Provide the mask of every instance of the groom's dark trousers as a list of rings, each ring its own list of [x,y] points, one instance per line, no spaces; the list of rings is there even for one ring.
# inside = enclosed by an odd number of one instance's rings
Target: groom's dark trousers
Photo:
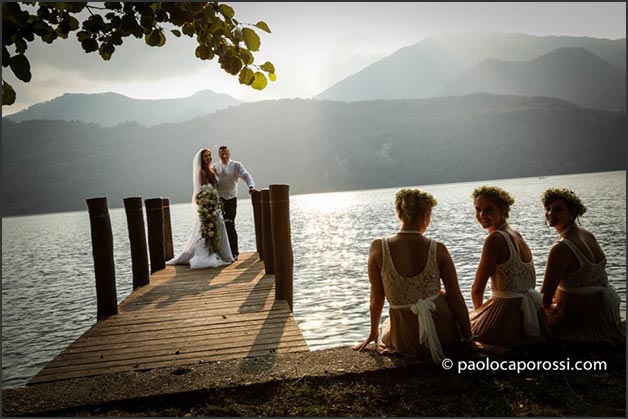
[[[238,239],[235,227],[235,221],[237,209],[237,198],[235,197],[228,200],[221,198],[223,205],[223,215],[224,219],[230,246],[233,257],[237,258],[239,254],[238,247]]]

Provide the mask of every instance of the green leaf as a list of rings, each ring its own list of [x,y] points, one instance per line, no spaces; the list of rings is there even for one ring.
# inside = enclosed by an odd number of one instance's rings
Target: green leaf
[[[83,42],[85,40],[91,38],[91,36],[89,32],[85,31],[79,31],[76,35],[79,42]]]
[[[194,35],[195,31],[194,25],[190,23],[185,23],[182,27],[182,31],[184,35],[190,36],[190,37]]]
[[[261,21],[258,21],[254,26],[258,27],[258,28],[263,30],[268,33],[271,33],[271,31],[267,24],[265,22]]]
[[[276,74],[274,73],[269,73],[269,79],[273,82],[277,81],[276,80]]]
[[[171,30],[171,33],[177,37],[181,37],[181,32],[178,30]]]
[[[27,47],[27,43],[21,38],[16,38],[15,40],[16,52],[19,54],[23,53],[26,51]]]
[[[15,92],[11,85],[3,80],[2,87],[2,105],[11,105],[15,102],[16,96]]]
[[[205,45],[201,45],[196,48],[195,53],[196,57],[201,59],[202,60],[206,60],[210,58],[210,52],[209,48]]]
[[[253,63],[254,62],[254,58],[250,51],[244,48],[240,48],[239,53],[240,58],[241,58],[245,65],[248,65]]]
[[[89,53],[98,50],[98,44],[96,40],[92,38],[88,38],[80,42],[82,46],[82,47],[86,53]]]
[[[255,79],[255,75],[253,71],[247,67],[243,67],[239,74],[239,80],[240,84],[249,85],[253,83]]]
[[[45,37],[49,35],[47,35],[44,37],[41,39],[49,43],[53,43],[51,42],[58,37],[63,39],[67,39],[68,35],[68,33],[63,31],[60,27],[57,27],[54,32],[56,34],[52,36],[50,42],[46,41]]]
[[[253,30],[245,27],[242,31],[243,38],[246,45],[249,50],[254,51],[258,51],[261,44],[260,38]]]
[[[79,22],[75,17],[71,16],[69,18],[70,31],[77,30],[79,27]]]
[[[110,60],[111,57],[115,50],[115,48],[112,44],[103,42],[105,43],[102,43],[99,49],[99,52],[102,58],[107,61]]]
[[[275,73],[275,69],[274,65],[270,62],[266,61],[268,62],[266,62],[260,66],[261,69],[269,73]]]
[[[228,60],[228,67],[227,69],[230,74],[235,75],[239,73],[242,67],[242,63],[241,59],[235,56],[231,56]]]
[[[220,4],[219,9],[220,13],[227,17],[232,18],[233,18],[235,14],[234,9],[229,6],[226,4]]]
[[[255,72],[255,79],[253,83],[251,85],[254,89],[259,90],[263,90],[266,86],[267,84],[267,80],[263,73],[259,72]]]
[[[149,33],[145,35],[145,41],[147,45],[152,46],[156,46],[160,47],[164,45],[166,40],[165,36],[160,30],[156,29],[154,29]]]
[[[82,11],[85,7],[88,4],[84,2],[67,2],[69,3],[64,3],[65,5],[65,10],[66,10],[72,13],[78,13]]]
[[[31,79],[30,64],[27,58],[23,54],[19,54],[10,58],[9,65],[11,69],[17,78],[25,82],[29,82]]]

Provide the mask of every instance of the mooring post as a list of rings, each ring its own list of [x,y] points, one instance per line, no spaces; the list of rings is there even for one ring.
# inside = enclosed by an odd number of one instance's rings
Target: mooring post
[[[263,246],[265,274],[275,274],[274,268],[273,247],[271,222],[270,211],[270,192],[267,188],[261,190],[261,205]]]
[[[142,197],[131,197],[123,199],[126,214],[129,237],[131,256],[133,279],[133,289],[149,284],[149,280],[150,276],[149,271],[148,257],[143,212],[142,201]]]
[[[274,266],[275,274],[275,298],[278,300],[285,300],[287,301],[291,311],[293,311],[293,254],[291,242],[289,201],[289,185],[279,184],[269,185],[271,223],[272,233]]]
[[[97,198],[91,198],[86,200],[89,212],[93,255],[96,284],[97,304],[97,321],[104,318],[118,313],[113,250],[113,237],[106,196]]]
[[[262,223],[261,204],[261,192],[256,190],[251,195],[251,199],[253,208],[254,222],[255,231],[256,247],[257,252],[260,260],[264,260],[263,243]]]
[[[150,270],[151,274],[165,268],[165,250],[162,202],[161,198],[152,198],[145,200],[147,218],[148,238],[148,245],[150,257]]]
[[[169,200],[168,198],[162,198],[163,219],[164,231],[164,240],[165,262],[171,259],[174,257],[173,242],[170,211]]]

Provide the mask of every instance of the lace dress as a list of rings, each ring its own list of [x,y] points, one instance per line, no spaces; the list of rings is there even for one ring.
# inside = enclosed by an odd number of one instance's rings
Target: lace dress
[[[440,290],[440,273],[437,265],[436,242],[431,239],[426,265],[422,272],[416,276],[406,277],[397,273],[392,261],[387,237],[382,239],[383,261],[381,274],[384,292],[389,302],[389,317],[382,326],[381,341],[378,345],[378,350],[383,353],[398,353],[410,357],[431,356],[434,362],[440,362],[443,358],[442,347],[461,340],[459,331],[446,297]]]
[[[580,342],[607,343],[620,343],[625,342],[625,331],[621,326],[621,321],[619,309],[620,303],[619,297],[612,286],[608,282],[605,257],[599,263],[594,263],[588,260],[573,242],[567,239],[559,240],[568,247],[578,259],[580,265],[579,269],[566,275],[561,281],[555,293],[552,307],[554,314],[549,316],[548,321],[553,337],[560,340]]]
[[[478,336],[476,340],[480,342],[494,345],[515,346],[535,342],[544,339],[548,333],[544,314],[541,308],[542,300],[542,294],[534,290],[536,281],[535,271],[533,261],[526,263],[522,261],[508,234],[500,230],[496,231],[506,239],[510,255],[505,263],[497,265],[494,273],[491,277],[491,297],[483,304],[470,312],[470,317],[472,332]]]

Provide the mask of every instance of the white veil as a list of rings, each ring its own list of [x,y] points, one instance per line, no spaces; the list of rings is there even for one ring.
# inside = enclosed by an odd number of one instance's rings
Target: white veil
[[[201,154],[208,148],[202,148],[195,154],[192,164],[192,173],[193,185],[192,204],[193,224],[192,231],[183,251],[172,259],[166,262],[167,265],[189,264],[192,269],[221,266],[230,263],[234,261],[230,248],[225,225],[221,214],[219,214],[219,227],[221,230],[221,244],[220,255],[216,254],[208,254],[204,243],[198,243],[201,239],[201,228],[198,207],[196,203],[196,195],[201,191]]]
[[[200,219],[198,215],[198,208],[195,197],[200,192],[201,188],[200,169],[201,171],[201,155],[205,148],[201,148],[195,155],[193,159],[192,166],[193,191],[192,198],[192,204],[193,224],[192,231],[183,251],[172,259],[165,263],[169,265],[184,264],[189,263],[190,259],[194,256],[196,243],[201,239],[200,226]]]

